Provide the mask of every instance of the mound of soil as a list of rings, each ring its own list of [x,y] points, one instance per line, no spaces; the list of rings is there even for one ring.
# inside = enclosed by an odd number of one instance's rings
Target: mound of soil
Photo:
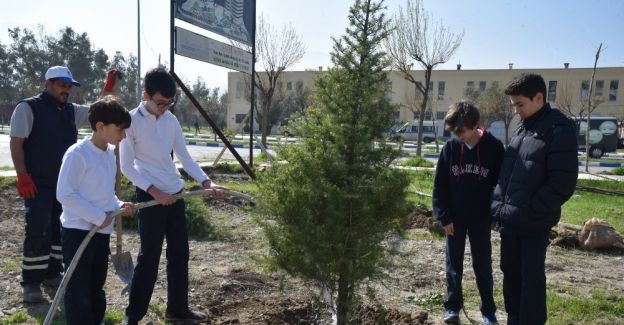
[[[355,311],[360,324],[399,325],[404,325],[433,324],[428,319],[428,312],[412,313],[411,314],[398,311],[394,309],[385,309],[377,307],[367,306],[362,306]]]
[[[406,229],[415,229],[419,228],[428,230],[432,233],[436,233],[442,236],[446,235],[444,229],[440,223],[433,218],[431,211],[414,210],[408,217],[407,220]]]

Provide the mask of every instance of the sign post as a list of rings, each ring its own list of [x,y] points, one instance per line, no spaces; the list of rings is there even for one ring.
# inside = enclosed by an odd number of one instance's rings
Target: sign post
[[[226,0],[222,1],[210,0],[171,0],[170,15],[170,70],[176,81],[209,124],[236,158],[251,178],[255,180],[255,175],[250,166],[253,166],[253,117],[255,106],[255,21],[256,11],[255,0]],[[177,76],[174,69],[175,54],[250,74],[252,79],[250,126],[250,153],[249,166],[244,162],[228,140],[199,104],[192,94]],[[176,18],[243,44],[251,47],[251,53],[237,47],[220,42],[176,26],[174,22]]]

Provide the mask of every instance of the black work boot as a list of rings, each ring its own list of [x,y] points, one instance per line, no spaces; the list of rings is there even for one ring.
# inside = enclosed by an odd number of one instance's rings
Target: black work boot
[[[197,311],[188,310],[181,313],[174,313],[167,311],[165,315],[165,320],[168,322],[195,321],[199,321],[200,322],[209,320],[207,314]]]
[[[28,283],[23,286],[23,301],[27,303],[40,303],[45,301],[45,300],[42,294],[41,288],[39,283]]]

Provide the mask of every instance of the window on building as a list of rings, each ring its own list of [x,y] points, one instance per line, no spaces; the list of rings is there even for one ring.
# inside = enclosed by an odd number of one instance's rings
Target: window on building
[[[401,120],[400,119],[400,110],[398,109],[393,111],[393,115],[392,116],[395,121]]]
[[[242,123],[246,115],[247,114],[236,114],[235,117],[235,123],[239,123],[238,124]]]
[[[430,80],[428,92],[428,97],[431,98],[432,98],[433,95],[434,83],[431,81]]]
[[[385,95],[388,100],[392,100],[393,91],[392,86],[393,88],[393,85],[392,81],[388,81],[387,84],[387,90]]]
[[[282,89],[283,91],[283,82],[279,81],[277,84],[277,89],[281,91]]]
[[[617,99],[617,94],[618,90],[619,82],[618,80],[611,80],[610,82],[609,101],[616,101]]]
[[[598,98],[602,98],[604,94],[604,80],[597,80],[595,86],[596,88],[595,93],[595,97]]]
[[[438,92],[437,99],[440,100],[444,100],[445,92],[445,81],[439,81],[438,84]]]
[[[438,111],[437,113],[436,111],[436,119],[439,120],[444,120],[445,117],[447,112],[442,111]]]
[[[587,101],[589,98],[589,80],[583,80],[581,83],[580,96],[580,100],[583,101]]]
[[[485,92],[486,88],[486,81],[480,81],[479,84],[479,90],[480,94],[483,94]]]
[[[236,98],[241,98],[242,94],[242,90],[243,86],[242,81],[237,81],[236,84],[236,90],[235,94]]]
[[[474,88],[475,86],[475,82],[473,81],[468,81],[466,87],[469,88]]]
[[[426,111],[425,114],[425,120],[431,120],[431,111]],[[420,115],[420,111],[415,111],[414,113],[413,111],[414,119],[419,119]]]
[[[556,101],[557,82],[558,81],[549,81],[548,88],[548,92],[547,101],[552,102]]]
[[[296,83],[296,90],[298,91],[302,91],[303,89],[304,84],[302,80],[298,80]]]
[[[292,86],[292,82],[288,81],[290,82],[287,82],[287,86],[286,89],[287,91],[291,91],[293,90]]]

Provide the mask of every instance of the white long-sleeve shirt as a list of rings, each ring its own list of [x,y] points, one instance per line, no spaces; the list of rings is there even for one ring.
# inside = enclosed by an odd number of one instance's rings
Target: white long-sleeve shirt
[[[175,194],[184,188],[184,182],[171,157],[172,150],[181,163],[183,168],[192,178],[201,183],[209,178],[191,157],[187,149],[182,129],[176,117],[169,110],[157,118],[147,110],[142,102],[138,107],[130,111],[132,122],[130,128],[126,129],[126,138],[120,142],[120,166],[123,173],[133,184],[144,190],[152,185],[169,194]]]
[[[115,182],[116,166],[113,146],[108,145],[107,151],[100,149],[89,139],[84,139],[71,146],[64,155],[57,185],[57,199],[62,204],[63,210],[60,219],[63,227],[85,230],[90,230],[95,226],[99,226],[104,222],[107,212],[118,210],[122,204],[115,195]],[[98,231],[99,233],[110,234],[113,228],[112,224]]]

